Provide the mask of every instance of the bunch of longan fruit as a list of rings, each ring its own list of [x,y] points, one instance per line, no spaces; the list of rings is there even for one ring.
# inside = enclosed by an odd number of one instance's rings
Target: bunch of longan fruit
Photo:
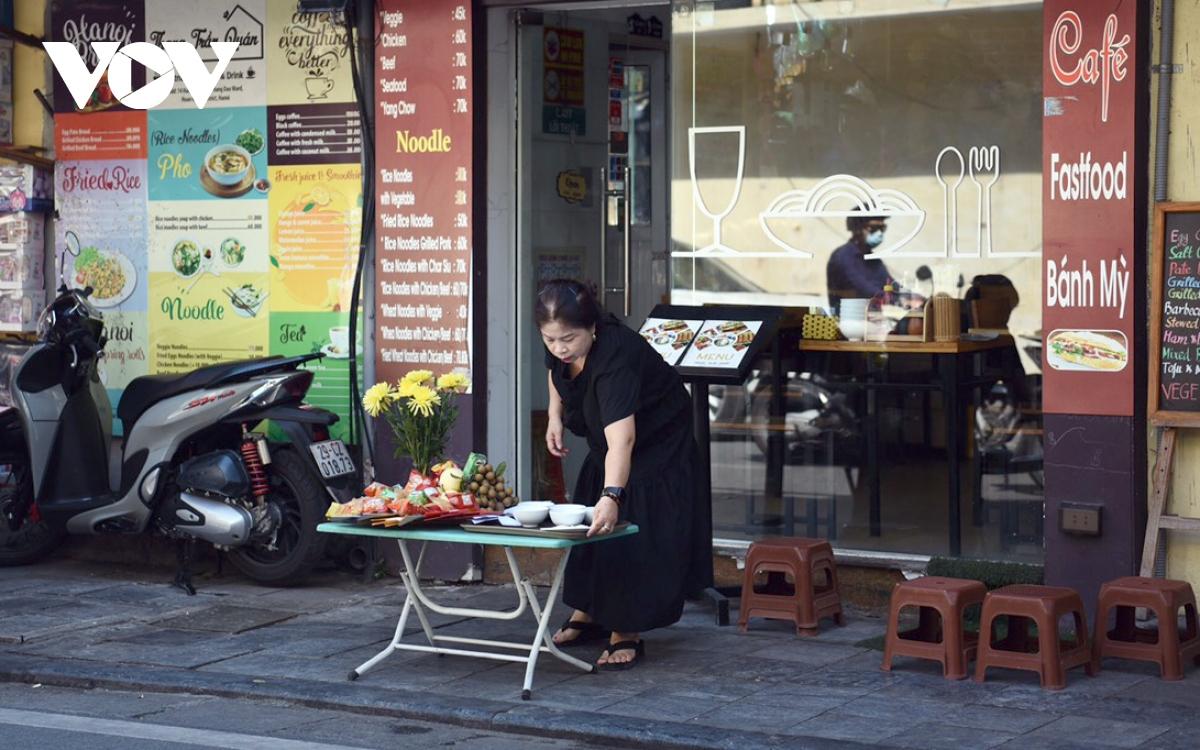
[[[502,470],[499,474],[491,463],[485,463],[477,469],[476,473],[469,478],[468,490],[472,493],[481,509],[494,512],[501,512],[517,503],[517,499],[512,488],[506,485]]]

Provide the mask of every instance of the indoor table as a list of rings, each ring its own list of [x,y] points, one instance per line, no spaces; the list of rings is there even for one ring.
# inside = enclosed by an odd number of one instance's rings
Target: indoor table
[[[885,389],[908,390],[926,388],[941,391],[944,402],[945,437],[948,462],[948,552],[953,556],[961,555],[961,482],[959,460],[963,444],[964,420],[960,419],[959,405],[962,392],[992,383],[995,378],[984,377],[982,371],[982,355],[989,351],[1013,346],[1013,336],[1004,334],[988,340],[959,339],[951,341],[845,341],[802,339],[799,345],[801,354],[818,353],[867,356],[868,375],[865,383],[858,385],[867,391],[866,446],[866,468],[869,478],[869,493],[870,532],[873,537],[881,534],[881,496],[879,473],[879,448],[877,391]],[[932,382],[925,384],[887,382],[875,365],[876,357],[870,355],[925,355],[933,357],[935,364]]]

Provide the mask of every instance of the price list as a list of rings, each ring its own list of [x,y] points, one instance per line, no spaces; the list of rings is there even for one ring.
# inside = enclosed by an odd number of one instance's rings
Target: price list
[[[437,374],[471,366],[470,328],[472,217],[471,171],[472,159],[470,4],[421,0],[383,0],[377,23],[376,106],[377,362],[379,381],[393,379],[410,369],[429,369]]]
[[[1174,411],[1200,411],[1200,213],[1192,212],[1167,213],[1164,224],[1162,256],[1159,260],[1162,266],[1162,287],[1158,290],[1161,300],[1160,341],[1156,342],[1159,356],[1159,409]]]
[[[56,156],[61,161],[143,159],[147,157],[146,116],[144,112],[119,111],[97,115],[84,115],[63,113],[56,116]]]

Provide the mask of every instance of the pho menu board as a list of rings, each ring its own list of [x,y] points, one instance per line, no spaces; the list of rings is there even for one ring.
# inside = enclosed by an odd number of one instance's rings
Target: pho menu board
[[[1200,203],[1184,204],[1157,204],[1152,264],[1153,279],[1151,308],[1150,377],[1151,390],[1149,409],[1153,422],[1165,425],[1200,424]]]
[[[376,332],[378,380],[394,379],[411,369],[427,369],[439,374],[470,366],[472,99],[470,3],[430,3],[424,0],[383,0],[377,16],[377,58],[375,71],[377,191]]]

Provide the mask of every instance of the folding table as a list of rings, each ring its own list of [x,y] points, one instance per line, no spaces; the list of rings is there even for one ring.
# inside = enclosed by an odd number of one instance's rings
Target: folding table
[[[548,629],[552,609],[560,591],[571,550],[578,546],[605,542],[637,533],[638,527],[632,524],[605,535],[575,539],[536,536],[518,533],[480,533],[457,528],[435,528],[391,529],[340,523],[323,523],[318,526],[319,532],[393,539],[398,543],[404,565],[400,575],[407,594],[392,640],[382,651],[350,672],[348,679],[355,680],[396,650],[405,650],[482,658],[526,664],[522,698],[530,699],[534,671],[540,654],[545,651],[585,671],[594,672],[594,665],[564,653],[553,641]],[[518,594],[517,608],[507,611],[446,606],[432,602],[421,588],[419,573],[427,542],[443,542],[503,547]],[[517,620],[529,608],[538,624],[536,634],[530,643],[518,643],[435,634],[426,614],[426,610],[445,615],[507,621]],[[564,553],[556,565],[551,586],[545,604],[539,604],[534,585],[521,573],[513,548],[561,549]],[[413,611],[416,615],[428,644],[401,643],[408,618]],[[521,654],[499,653],[471,648],[448,647],[441,644],[460,644],[466,646],[482,646],[526,652]],[[411,540],[422,543],[414,564],[408,545]]]

